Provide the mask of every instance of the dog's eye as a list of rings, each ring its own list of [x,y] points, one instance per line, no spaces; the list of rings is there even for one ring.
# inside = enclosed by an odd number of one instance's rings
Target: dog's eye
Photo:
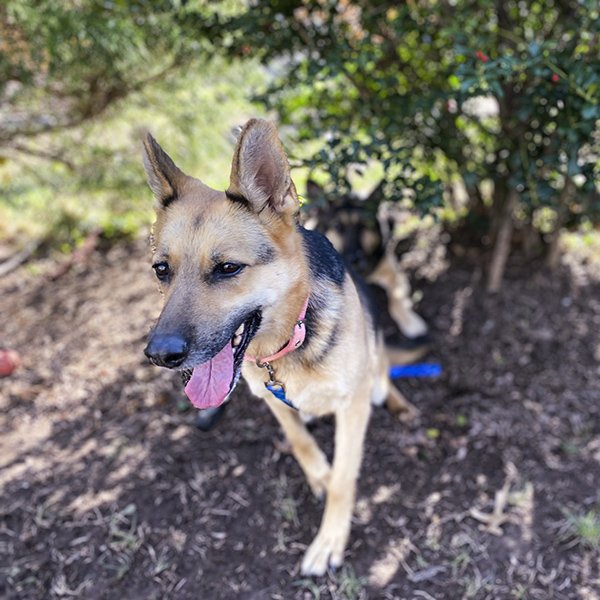
[[[226,262],[227,263],[222,263],[216,266],[214,270],[215,274],[221,276],[228,277],[236,275],[241,272],[245,265],[236,263]]]
[[[167,278],[170,273],[170,268],[167,262],[160,262],[153,265],[152,267],[154,270],[156,275],[159,280],[163,281]]]

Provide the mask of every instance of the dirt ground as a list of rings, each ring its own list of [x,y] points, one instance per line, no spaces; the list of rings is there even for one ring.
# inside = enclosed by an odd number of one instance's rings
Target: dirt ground
[[[399,423],[382,408],[375,411],[369,428],[351,540],[343,570],[312,581],[299,575],[299,560],[318,527],[322,506],[312,496],[294,459],[286,453],[276,423],[264,405],[240,388],[218,427],[207,434],[197,431],[178,376],[148,365],[142,353],[145,335],[158,312],[159,298],[144,241],[96,252],[89,261],[52,283],[25,266],[0,280],[0,345],[20,351],[24,365],[11,377],[1,380],[0,453],[0,597],[7,598],[162,599],[463,599],[600,599],[600,276],[573,258],[554,279],[512,264],[501,294],[486,296],[477,267],[456,261],[433,282],[416,282],[424,297],[418,309],[431,325],[436,342],[429,359],[442,362],[445,374],[437,380],[400,380],[399,387],[421,412],[412,424]],[[318,423],[315,434],[330,454],[332,422]]]

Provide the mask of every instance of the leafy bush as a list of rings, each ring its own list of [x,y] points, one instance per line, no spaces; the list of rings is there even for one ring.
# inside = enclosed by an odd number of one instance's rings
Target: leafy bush
[[[83,1],[71,2],[9,0],[0,4],[0,177],[4,192],[0,201],[0,234],[22,245],[24,238],[32,236],[46,240],[50,246],[69,250],[89,232],[100,228],[107,238],[132,235],[152,221],[152,211],[140,161],[140,145],[143,129],[152,128],[184,165],[197,169],[200,162],[206,172],[218,172],[222,184],[230,168],[224,157],[230,153],[227,129],[254,113],[243,95],[261,76],[253,63],[227,66],[212,57],[210,41],[184,30],[185,4],[177,0]],[[194,17],[239,11],[239,2],[208,5],[195,4]]]
[[[68,251],[79,244],[89,232],[100,229],[105,238],[133,237],[148,229],[154,218],[153,204],[141,163],[141,142],[144,130],[149,129],[173,155],[184,169],[202,178],[207,184],[223,189],[228,183],[232,146],[231,129],[260,110],[245,100],[246,89],[262,82],[262,74],[253,63],[225,65],[222,60],[216,59],[184,74],[175,74],[127,97],[107,110],[101,118],[89,120],[77,127],[46,133],[28,141],[29,150],[54,150],[61,158],[50,160],[27,153],[13,153],[10,148],[0,149],[5,158],[0,167],[3,194],[0,200],[0,236],[21,245],[28,238],[44,240],[49,247]]]
[[[10,0],[0,7],[0,114],[0,149],[4,157],[28,155],[53,160],[55,171],[45,184],[57,190],[56,180],[76,172],[83,189],[130,197],[140,187],[140,170],[133,166],[132,139],[138,135],[131,124],[149,124],[156,114],[182,144],[182,153],[205,155],[204,143],[189,124],[202,113],[207,124],[231,120],[231,113],[221,109],[231,96],[239,99],[247,90],[247,78],[254,79],[256,60],[268,66],[269,83],[257,98],[267,108],[278,112],[287,137],[295,139],[295,161],[320,178],[329,197],[348,193],[366,172],[371,183],[380,184],[383,196],[430,214],[464,224],[480,243],[496,240],[494,262],[500,270],[508,252],[513,227],[519,228],[527,247],[539,250],[545,242],[556,256],[559,229],[600,222],[598,183],[600,147],[600,12],[596,0],[566,0],[429,2],[309,2],[274,0],[246,5],[236,0],[216,3],[143,0],[65,3],[41,0],[31,3]],[[210,89],[202,79],[208,58],[219,54],[251,61],[248,71],[238,71],[235,87],[220,84],[214,71]],[[147,116],[141,119],[127,110],[129,100]],[[68,129],[49,140],[39,133]]]
[[[388,198],[407,201],[422,211],[438,213],[443,206],[466,213],[481,235],[495,236],[507,219],[526,230],[544,221],[546,232],[600,218],[600,204],[597,187],[600,143],[598,128],[600,92],[600,13],[595,0],[549,0],[493,2],[470,0],[463,2],[292,2],[275,0],[254,5],[249,12],[203,22],[203,32],[218,46],[237,56],[258,56],[274,65],[275,77],[261,99],[267,107],[277,110],[283,123],[295,126],[298,142],[310,144],[306,165],[329,174],[329,194],[342,194],[352,189],[351,174],[374,161],[383,166],[383,187]],[[467,203],[461,201],[459,190],[466,192]],[[315,150],[314,140],[322,141]]]

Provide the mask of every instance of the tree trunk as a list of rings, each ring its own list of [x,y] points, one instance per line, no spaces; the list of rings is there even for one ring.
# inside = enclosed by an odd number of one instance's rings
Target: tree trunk
[[[513,212],[517,198],[517,193],[513,190],[509,190],[508,195],[498,222],[497,234],[488,276],[487,289],[488,292],[495,293],[499,291],[504,273],[507,260],[510,252],[513,227]]]
[[[494,185],[492,195],[493,200],[489,211],[490,215],[490,221],[488,233],[489,238],[492,244],[497,240],[502,222],[503,224],[506,206],[509,201],[510,190],[507,176],[500,176],[494,179]]]
[[[546,258],[545,262],[547,267],[552,270],[556,270],[559,265],[561,254],[560,238],[561,230],[566,218],[568,212],[567,203],[574,190],[574,184],[571,178],[567,176],[558,201],[556,223],[553,231],[549,234],[548,239]]]
[[[561,223],[557,222],[556,227],[553,232],[549,236],[549,240],[547,248],[546,260],[545,261],[546,267],[553,271],[556,270],[559,265],[561,254],[560,238],[561,228]]]
[[[540,248],[542,240],[539,231],[533,226],[531,222],[527,222],[521,229],[521,246],[524,257],[529,260],[533,259],[536,255],[539,256],[540,252]]]

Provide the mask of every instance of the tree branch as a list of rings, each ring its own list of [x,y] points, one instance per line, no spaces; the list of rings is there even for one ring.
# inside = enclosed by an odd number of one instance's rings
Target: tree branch
[[[72,94],[66,97],[60,113],[55,110],[48,113],[37,113],[25,115],[19,124],[13,119],[13,128],[5,123],[10,119],[4,118],[0,122],[0,147],[13,145],[11,141],[18,137],[33,137],[48,132],[69,129],[77,126],[100,115],[116,102],[137,91],[163,78],[169,73],[186,64],[188,57],[178,56],[171,63],[156,73],[129,84],[119,80],[115,80],[108,85],[98,76],[95,81],[90,82],[90,87],[92,91],[83,101]],[[80,106],[74,106],[75,102]],[[13,112],[12,117],[17,113]]]
[[[20,143],[14,143],[7,146],[10,149],[22,154],[56,162],[64,165],[71,171],[75,171],[75,165],[71,160],[59,153],[32,148]]]

